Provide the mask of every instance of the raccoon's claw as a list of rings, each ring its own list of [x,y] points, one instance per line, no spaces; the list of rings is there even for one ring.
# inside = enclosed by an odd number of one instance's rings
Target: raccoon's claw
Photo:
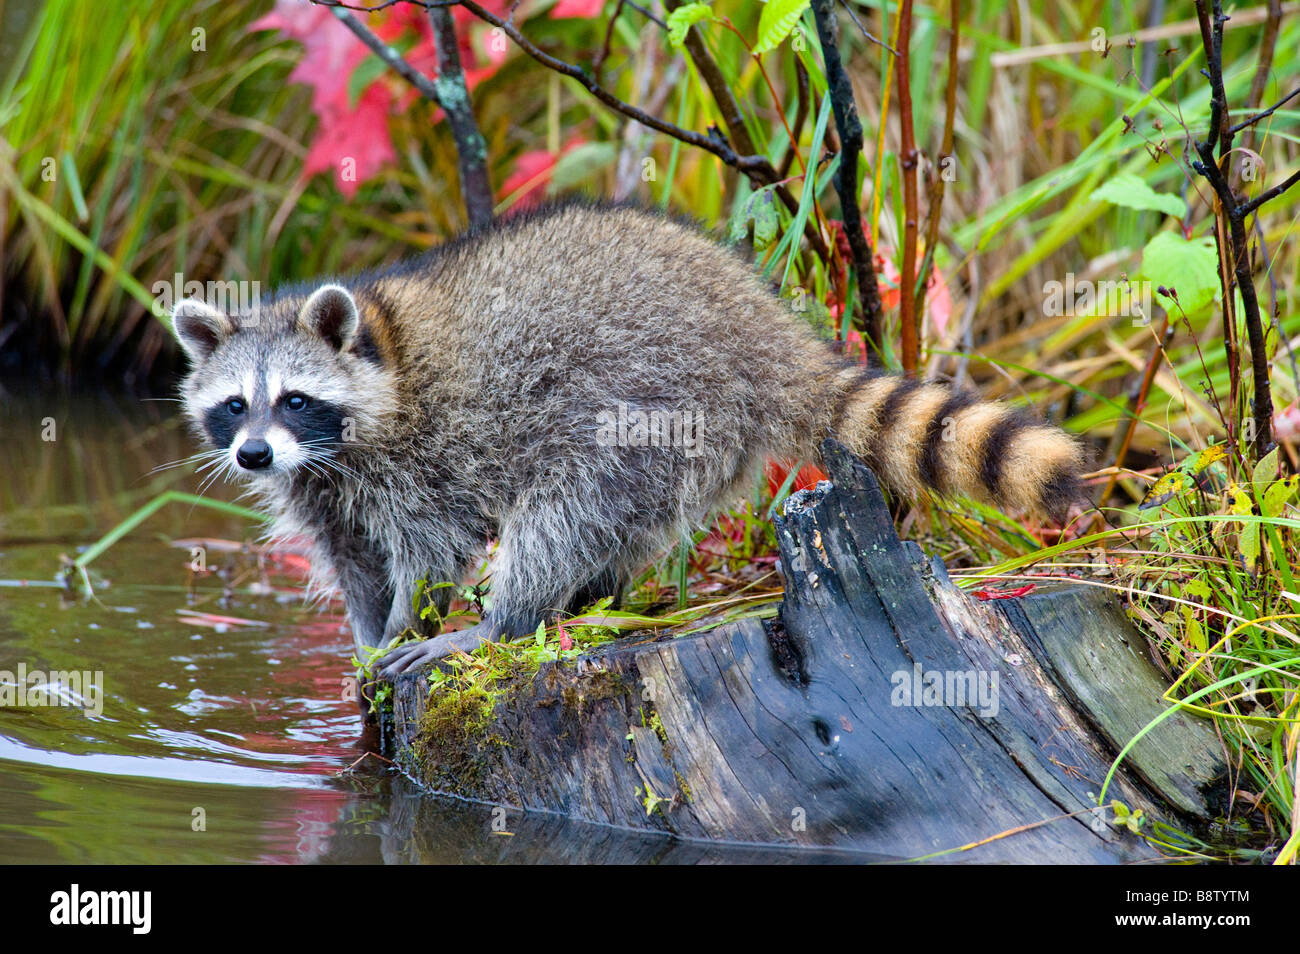
[[[397,676],[426,666],[456,651],[470,652],[489,640],[489,632],[479,625],[458,632],[442,634],[434,638],[402,644],[389,651],[381,660],[378,672],[381,678],[391,680]]]

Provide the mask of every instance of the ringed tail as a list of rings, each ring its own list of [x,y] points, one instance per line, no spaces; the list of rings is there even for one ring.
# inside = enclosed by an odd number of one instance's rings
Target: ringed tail
[[[1041,422],[1024,410],[982,400],[977,395],[943,384],[873,372],[856,371],[834,414],[831,427],[843,443],[865,460],[886,486],[906,494],[923,485],[945,496],[963,496],[993,504],[1004,510],[1030,510],[1063,519],[1071,504],[1083,501],[1079,478],[1085,462],[1081,445],[1060,428]]]

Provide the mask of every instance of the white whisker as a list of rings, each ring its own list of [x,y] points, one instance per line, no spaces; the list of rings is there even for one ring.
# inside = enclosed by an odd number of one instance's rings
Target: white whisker
[[[149,471],[145,476],[151,476],[156,473],[184,466],[193,463],[198,463],[208,458],[212,458],[224,453],[224,450],[219,449],[201,452],[188,457],[162,464]]]

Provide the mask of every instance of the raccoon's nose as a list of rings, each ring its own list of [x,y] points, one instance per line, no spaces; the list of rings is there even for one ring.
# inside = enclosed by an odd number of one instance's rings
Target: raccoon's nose
[[[250,439],[243,443],[236,453],[236,459],[241,466],[246,469],[261,469],[271,464],[273,457],[272,449],[266,441],[258,439]]]

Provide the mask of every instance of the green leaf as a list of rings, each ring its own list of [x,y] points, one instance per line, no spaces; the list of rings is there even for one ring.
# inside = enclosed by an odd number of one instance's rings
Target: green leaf
[[[548,186],[548,194],[554,194],[590,181],[598,171],[613,163],[617,157],[618,145],[610,142],[597,142],[580,145],[565,153],[558,159],[552,170],[551,180]]]
[[[348,80],[347,88],[349,108],[355,109],[360,98],[368,87],[382,76],[390,66],[378,55],[371,53],[363,60],[357,64]],[[401,37],[391,44],[391,50],[403,57],[415,46],[418,37],[408,34]]]
[[[691,27],[704,20],[711,19],[712,12],[708,4],[695,2],[683,5],[672,11],[667,18],[668,28],[668,39],[671,46],[676,49],[681,48]]]
[[[1252,482],[1255,486],[1257,495],[1266,486],[1272,483],[1278,477],[1279,448],[1275,448],[1257,462],[1252,473]]]
[[[347,89],[349,107],[355,109],[361,96],[370,85],[381,77],[388,68],[382,59],[373,53],[357,64],[348,80]]]
[[[1107,202],[1124,207],[1144,211],[1158,211],[1180,218],[1187,212],[1184,201],[1177,196],[1156,192],[1141,178],[1131,173],[1119,173],[1091,193],[1090,200]]]
[[[737,242],[743,240],[747,234],[750,221],[754,222],[754,248],[758,251],[764,250],[776,239],[779,229],[779,218],[774,200],[774,185],[768,185],[752,193],[740,207],[730,223],[730,241]]]
[[[762,11],[758,27],[758,38],[753,48],[753,53],[760,54],[770,51],[784,41],[809,5],[810,0],[768,0]]]
[[[1258,527],[1244,527],[1238,538],[1238,545],[1241,552],[1243,564],[1248,573],[1254,576],[1258,569],[1261,550],[1261,541]]]
[[[1212,237],[1207,237],[1186,241],[1178,232],[1161,232],[1151,239],[1143,250],[1139,277],[1156,285],[1172,289],[1176,292],[1178,303],[1189,316],[1212,304],[1220,290],[1216,252]],[[1161,301],[1175,316],[1179,313],[1171,302]]]
[[[1261,504],[1261,508],[1265,517],[1273,518],[1281,516],[1284,505],[1296,492],[1300,484],[1300,475],[1292,475],[1274,483],[1264,492]]]

